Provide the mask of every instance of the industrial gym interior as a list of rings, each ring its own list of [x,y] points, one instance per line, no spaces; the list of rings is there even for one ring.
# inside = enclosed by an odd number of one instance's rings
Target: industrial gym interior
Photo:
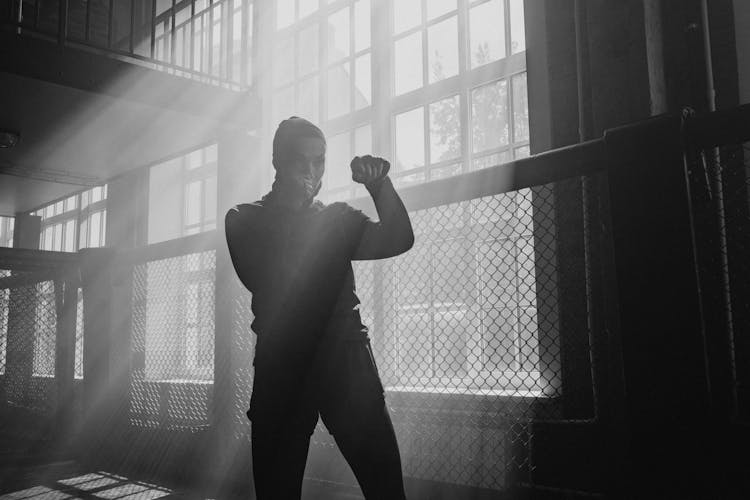
[[[373,154],[390,160],[392,180],[411,215],[415,246],[400,257],[354,263],[359,295],[400,448],[407,496],[412,499],[750,498],[750,333],[750,1],[731,0],[4,0],[0,13],[0,499],[254,498],[248,408],[254,374],[251,296],[237,279],[227,250],[223,215],[234,205],[260,199],[274,181],[270,144],[280,120],[297,114],[321,126],[327,137],[326,175],[318,198],[326,204],[341,200],[376,218],[373,202],[347,169],[353,155]],[[356,480],[321,421],[311,439],[303,490],[304,499],[363,498]]]

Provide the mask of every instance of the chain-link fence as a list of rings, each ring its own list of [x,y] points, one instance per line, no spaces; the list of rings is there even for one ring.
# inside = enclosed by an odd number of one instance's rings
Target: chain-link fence
[[[74,285],[61,279],[54,279],[50,273],[51,268],[57,267],[58,276],[62,276],[60,262],[29,261],[29,255],[25,254],[14,261],[13,265],[0,270],[0,440],[7,451],[35,449],[61,436],[63,431],[60,427],[60,409],[68,396],[63,392],[74,383],[71,375],[68,387],[59,377],[62,369],[59,354],[67,345],[60,337],[64,287]],[[9,249],[7,254],[19,253]]]
[[[383,261],[355,262],[355,274],[363,321],[367,324],[402,452],[404,474],[410,477],[495,490],[507,489],[514,471],[529,469],[529,423],[533,420],[557,420],[569,418],[564,399],[586,401],[575,415],[595,418],[592,395],[591,352],[586,290],[585,261],[581,178],[576,178],[560,186],[549,184],[415,211],[411,213],[416,245],[404,255]],[[318,470],[309,467],[308,474],[319,480],[355,480],[339,455]],[[330,455],[335,442],[320,424],[313,438],[312,457]],[[556,216],[556,201],[577,196],[580,212],[574,216]],[[581,245],[577,253],[557,240],[559,231],[575,231]],[[564,293],[579,294],[585,308],[576,311],[559,298]],[[564,372],[574,350],[581,361],[580,373]],[[580,279],[573,279],[559,267],[581,271]],[[562,349],[564,343],[570,352],[564,364]]]
[[[707,354],[712,370],[714,392],[721,391],[726,386],[731,418],[746,422],[750,421],[750,335],[750,264],[746,258],[750,247],[750,144],[744,143],[691,152],[688,158],[691,177],[692,199],[695,217],[696,244],[703,311],[706,334]]]
[[[137,265],[134,271],[133,294],[133,341],[130,404],[130,421],[131,425],[164,428],[206,427],[209,423],[209,405],[213,388],[214,366],[214,322],[215,250],[153,261]]]

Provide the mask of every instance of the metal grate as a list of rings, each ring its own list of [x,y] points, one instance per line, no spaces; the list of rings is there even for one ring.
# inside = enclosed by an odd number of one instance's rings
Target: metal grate
[[[5,289],[3,295],[4,316],[8,318],[4,330],[5,354],[4,377],[6,403],[13,407],[25,409],[37,414],[50,415],[54,413],[56,407],[55,360],[55,347],[57,325],[53,282],[48,281]]]
[[[82,290],[80,287],[77,292],[76,313],[75,343],[74,352],[74,377],[77,379],[83,379],[83,356],[84,342],[83,305],[84,307]]]
[[[565,397],[586,402],[580,414],[595,418],[592,388],[590,332],[586,280],[593,277],[581,276],[579,289],[561,281],[560,265],[573,265],[585,275],[584,255],[560,245],[558,232],[565,230],[560,214],[555,214],[557,186],[550,184],[412,212],[411,216],[416,239],[414,247],[404,255],[382,261],[355,262],[357,292],[362,302],[361,314],[369,330],[401,449],[405,476],[497,490],[507,489],[514,471],[530,468],[531,420],[566,418],[562,402]],[[564,337],[570,337],[568,350],[582,350],[584,384],[565,384],[564,363]],[[336,453],[323,470],[308,469],[309,476],[324,480],[344,480],[356,484],[343,459]],[[312,456],[329,456],[335,442],[320,423],[313,438]],[[568,324],[563,328],[560,295],[579,293],[583,311],[566,312]],[[581,178],[570,181],[578,187],[580,213],[576,215],[582,227],[585,207],[580,201]],[[590,237],[594,245],[600,242],[598,232]],[[583,248],[584,233],[578,234]],[[588,231],[600,231],[596,225]]]
[[[232,377],[232,416],[234,439],[250,442],[250,423],[246,414],[249,406],[254,375],[253,360],[255,349],[256,338],[251,329],[251,325],[254,318],[251,307],[252,299],[252,294],[242,286],[238,278],[234,275],[232,281],[234,304],[234,318],[232,330],[231,366],[235,368]]]
[[[383,332],[373,331],[375,347],[381,361],[385,384],[390,390],[419,391],[444,394],[531,395],[554,394],[556,390],[540,379],[538,325],[531,200],[531,190],[526,190],[419,211],[411,216],[417,242],[409,253],[378,266],[378,277],[383,309],[373,312],[375,279],[372,262],[357,266],[358,289],[363,298],[365,318],[377,318]]]
[[[4,375],[6,368],[7,346],[8,324],[8,320],[10,300],[10,289],[6,288],[2,288],[0,291],[0,375]],[[0,278],[10,276],[10,270],[0,270]]]
[[[750,352],[750,338],[747,334],[750,329],[750,265],[747,256],[750,246],[750,143],[728,145],[721,148],[699,151],[688,157],[696,234],[696,241],[704,320],[712,364],[725,368],[730,377],[733,417],[745,422],[750,421]],[[727,356],[721,357],[716,355],[717,346],[726,346]],[[722,380],[715,380],[714,385],[723,386]]]
[[[133,298],[133,367],[131,375],[131,395],[130,408],[132,424],[163,427],[188,427],[208,424],[209,404],[214,372],[214,305],[215,255],[214,250],[149,262],[136,266],[134,271]]]

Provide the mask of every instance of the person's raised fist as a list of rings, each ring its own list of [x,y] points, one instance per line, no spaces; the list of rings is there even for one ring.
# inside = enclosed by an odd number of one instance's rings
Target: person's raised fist
[[[384,180],[390,169],[390,163],[383,158],[366,155],[361,157],[357,156],[353,158],[350,165],[352,172],[352,181],[363,184],[366,186],[375,185]]]

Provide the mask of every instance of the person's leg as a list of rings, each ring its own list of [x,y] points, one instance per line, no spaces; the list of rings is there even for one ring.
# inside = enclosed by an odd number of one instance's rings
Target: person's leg
[[[346,383],[337,386],[333,380],[321,406],[321,415],[326,426],[334,437],[343,455],[352,469],[367,500],[399,500],[405,498],[400,456],[394,429],[385,403],[383,391],[369,345],[364,343],[349,343],[341,353],[342,357],[335,361],[339,379]]]
[[[280,428],[272,423],[266,425],[253,422],[251,432],[252,446],[253,472],[256,496],[257,500],[299,500],[301,495],[302,480],[308,453],[310,435],[305,428]]]
[[[352,425],[339,425],[333,434],[337,444],[353,471],[367,500],[396,500],[405,499],[401,462],[396,438],[387,408],[384,401],[379,411],[371,407],[372,412],[360,419],[363,425],[359,427]]]
[[[295,364],[280,366],[265,363],[267,357],[259,361],[256,357],[254,386],[248,416],[251,421],[251,436],[253,468],[256,496],[257,500],[300,500],[302,481],[308,453],[310,437],[318,420],[318,412],[309,390],[300,374],[294,371]]]

